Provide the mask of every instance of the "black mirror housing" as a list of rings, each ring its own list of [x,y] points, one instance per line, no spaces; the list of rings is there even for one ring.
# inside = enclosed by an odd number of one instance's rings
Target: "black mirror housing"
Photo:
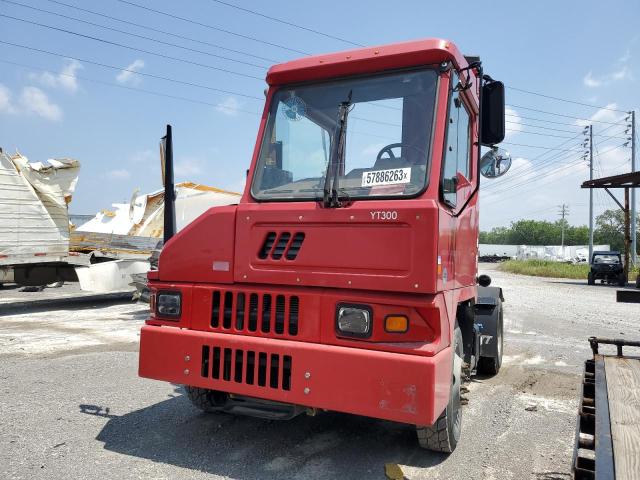
[[[503,141],[505,136],[505,94],[504,83],[497,81],[491,81],[484,84],[482,88],[482,103],[481,110],[482,120],[480,137],[482,145],[489,146],[495,145]]]

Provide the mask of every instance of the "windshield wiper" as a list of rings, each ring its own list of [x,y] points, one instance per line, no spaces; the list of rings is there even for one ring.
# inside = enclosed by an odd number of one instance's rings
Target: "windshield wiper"
[[[338,208],[342,206],[338,195],[339,183],[339,176],[342,165],[344,165],[344,157],[347,121],[351,106],[352,91],[350,91],[347,100],[340,103],[338,110],[338,124],[334,140],[331,154],[325,177],[323,189],[323,206],[326,208]]]

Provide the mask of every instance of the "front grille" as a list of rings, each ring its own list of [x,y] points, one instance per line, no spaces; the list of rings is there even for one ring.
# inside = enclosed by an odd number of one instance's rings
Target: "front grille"
[[[217,346],[202,345],[201,377],[228,382],[232,382],[274,389],[291,390],[292,357],[288,355],[234,349]]]
[[[280,232],[279,234],[275,232],[268,232],[264,240],[258,253],[258,257],[263,260],[270,258],[273,260],[280,260],[284,257],[291,261],[296,259],[299,253],[306,235],[302,232],[298,232],[292,235],[290,232]]]
[[[262,334],[270,334],[296,336],[299,330],[299,316],[300,306],[299,297],[280,294],[274,295],[267,293],[251,293],[214,290],[212,294],[211,325],[213,329]]]

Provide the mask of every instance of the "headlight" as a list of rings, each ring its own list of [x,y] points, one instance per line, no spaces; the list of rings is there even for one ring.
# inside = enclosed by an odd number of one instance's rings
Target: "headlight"
[[[371,335],[372,319],[372,312],[371,308],[365,305],[338,305],[336,322],[338,333],[344,336],[348,336],[366,338]]]
[[[179,318],[181,313],[181,294],[178,292],[171,292],[161,291],[157,293],[156,300],[156,311],[159,317]]]

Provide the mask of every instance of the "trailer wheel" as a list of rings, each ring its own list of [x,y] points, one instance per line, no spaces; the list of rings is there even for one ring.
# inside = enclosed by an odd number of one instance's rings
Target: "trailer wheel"
[[[185,388],[188,398],[195,407],[205,412],[210,413],[219,412],[221,401],[220,395],[225,395],[213,390],[190,386],[185,386]]]
[[[496,340],[496,355],[492,357],[479,357],[477,368],[477,373],[488,375],[496,375],[499,371],[501,367],[503,352],[503,312],[502,303],[499,299],[496,308],[498,311],[498,319],[495,332]]]
[[[456,326],[453,337],[453,345],[454,349],[451,388],[449,401],[444,411],[432,426],[416,426],[418,440],[421,447],[430,450],[438,452],[449,453],[454,452],[460,437],[462,416],[461,407],[461,396],[460,392],[462,379],[463,347],[463,343],[462,334],[460,328]]]
[[[588,275],[588,285],[595,285],[595,280],[594,276],[592,272],[589,272]]]

